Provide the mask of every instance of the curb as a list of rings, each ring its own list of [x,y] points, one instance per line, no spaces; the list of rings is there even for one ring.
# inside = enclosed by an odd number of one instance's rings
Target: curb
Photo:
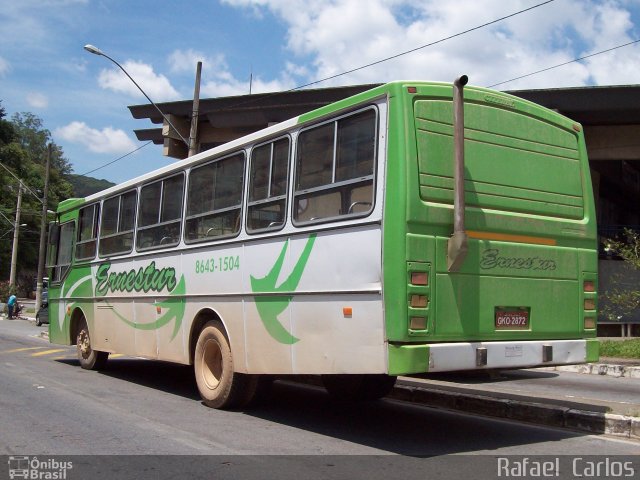
[[[386,398],[434,407],[493,417],[526,422],[548,426],[577,430],[595,434],[603,434],[636,440],[640,440],[640,417],[634,417],[622,415],[589,411],[555,405],[509,399],[502,399],[479,394],[470,394],[443,390],[436,387],[426,388],[397,384]]]
[[[640,379],[640,366],[635,366],[614,364],[592,363],[587,364],[549,367],[542,368],[545,370],[570,372],[584,374],[601,375],[605,375],[617,377],[634,378]]]

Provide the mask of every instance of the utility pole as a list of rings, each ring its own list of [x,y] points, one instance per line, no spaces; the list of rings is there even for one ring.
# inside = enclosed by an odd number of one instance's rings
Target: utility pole
[[[38,312],[42,303],[42,297],[43,277],[45,265],[46,246],[45,237],[46,239],[47,216],[48,189],[50,170],[50,165],[52,154],[52,145],[50,142],[48,145],[45,174],[45,178],[43,194],[41,226],[37,275],[35,312]]]
[[[15,220],[14,227],[14,232],[11,261],[10,280],[9,282],[10,286],[15,288],[16,282],[16,276],[17,256],[19,233],[20,224],[21,206],[22,200],[23,184],[21,180],[20,181],[19,186]]]
[[[198,61],[197,63],[196,76],[194,91],[194,95],[190,131],[188,157],[192,156],[198,153],[199,147],[197,140],[197,134],[199,110],[199,99],[201,76],[202,62]]]

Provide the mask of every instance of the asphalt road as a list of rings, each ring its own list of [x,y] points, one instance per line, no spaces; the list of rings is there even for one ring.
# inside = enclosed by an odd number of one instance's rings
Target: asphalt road
[[[450,455],[486,455],[489,462],[503,455],[638,455],[640,446],[637,442],[571,432],[417,406],[389,400],[370,403],[353,404],[332,402],[323,390],[312,386],[277,382],[268,403],[246,411],[219,411],[206,408],[200,403],[191,367],[124,357],[110,359],[108,368],[102,372],[84,371],[76,363],[74,347],[52,345],[38,336],[44,328],[22,320],[1,320],[0,327],[0,455],[206,455],[229,456],[231,463],[259,455],[286,456],[287,472],[295,472],[322,457],[323,466],[331,465],[330,456],[354,456],[355,468],[360,474],[369,470],[369,478],[375,478],[386,470],[379,464],[379,456],[398,455],[393,461],[408,465],[420,458]],[[461,474],[477,472],[478,462],[468,460],[456,463]],[[252,462],[258,474],[265,464]]]

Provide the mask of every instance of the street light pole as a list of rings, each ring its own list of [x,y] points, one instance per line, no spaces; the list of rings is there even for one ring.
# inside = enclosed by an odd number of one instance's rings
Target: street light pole
[[[93,45],[88,44],[84,46],[84,49],[91,53],[96,55],[103,56],[112,62],[122,70],[122,71],[133,83],[147,99],[156,109],[167,123],[172,128],[187,147],[187,148],[191,147],[189,141],[184,138],[173,124],[169,119],[161,110],[151,99],[131,76],[118,62]]]
[[[21,206],[22,200],[23,184],[21,180],[18,189],[18,197],[17,201],[15,221],[14,226],[14,232],[12,250],[11,265],[10,274],[10,278],[9,282],[10,286],[15,288],[16,282],[17,253],[18,249],[19,230],[20,224]]]
[[[45,243],[47,219],[48,188],[50,171],[50,165],[52,154],[52,145],[50,142],[48,146],[46,163],[44,188],[43,192],[42,213],[40,237],[38,263],[36,286],[36,295],[35,312],[37,313],[41,307],[42,301],[43,273],[44,275],[46,247]]]

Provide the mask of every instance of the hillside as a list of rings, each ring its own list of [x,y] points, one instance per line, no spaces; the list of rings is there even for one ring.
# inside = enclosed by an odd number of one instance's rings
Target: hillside
[[[85,197],[115,185],[115,183],[102,179],[96,179],[96,178],[73,174],[69,174],[64,176],[73,187],[74,197]]]

